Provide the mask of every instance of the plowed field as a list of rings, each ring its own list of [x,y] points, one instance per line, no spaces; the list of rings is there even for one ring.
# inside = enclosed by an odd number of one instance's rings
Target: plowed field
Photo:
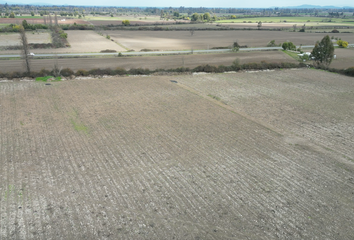
[[[223,74],[165,77],[129,77],[58,82],[47,85],[37,82],[0,82],[0,239],[307,239],[352,239],[354,230],[354,192],[353,141],[353,82],[351,78],[313,70],[297,71],[288,70],[265,73]],[[329,137],[335,129],[340,130],[341,137]]]

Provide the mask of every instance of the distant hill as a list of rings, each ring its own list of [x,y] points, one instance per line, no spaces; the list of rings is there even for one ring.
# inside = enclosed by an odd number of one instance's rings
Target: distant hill
[[[313,5],[309,5],[305,4],[305,5],[296,6],[282,7],[283,8],[300,8],[298,9],[303,8],[312,8],[327,9],[335,9],[350,8],[354,8],[354,7],[346,6],[341,7],[335,6],[325,6]]]

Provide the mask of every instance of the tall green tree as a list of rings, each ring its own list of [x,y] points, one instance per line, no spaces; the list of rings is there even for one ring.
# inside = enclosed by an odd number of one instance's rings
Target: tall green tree
[[[191,21],[198,21],[200,17],[198,13],[194,13],[191,17]]]
[[[333,58],[334,54],[334,47],[332,42],[329,36],[327,35],[320,41],[322,42],[316,43],[316,44],[311,54],[315,61],[318,66],[324,67],[328,67],[330,64]]]

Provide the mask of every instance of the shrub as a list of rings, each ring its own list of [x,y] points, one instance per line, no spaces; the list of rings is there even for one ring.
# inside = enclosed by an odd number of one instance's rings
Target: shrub
[[[128,72],[123,68],[117,67],[114,71],[115,74],[118,75],[124,75]]]
[[[113,71],[109,68],[104,69],[96,68],[94,69],[92,69],[88,71],[89,74],[94,75],[114,75]]]
[[[345,74],[349,76],[353,76],[354,78],[354,67],[351,67],[344,70],[344,72]]]
[[[89,74],[86,70],[80,69],[81,70],[76,70],[78,71],[74,74],[77,76],[88,76]]]
[[[335,29],[334,29],[330,32],[335,33],[339,33],[339,31]]]
[[[338,39],[337,43],[339,47],[346,48],[348,47],[348,42],[347,41],[339,40]]]
[[[47,76],[51,74],[51,71],[45,69],[41,69],[39,73],[38,72],[38,76],[45,77],[43,76]]]
[[[65,68],[61,70],[60,74],[63,76],[67,77],[73,75],[74,75],[74,71],[69,68]]]
[[[124,26],[129,26],[130,25],[130,21],[128,20],[123,20],[122,23]]]
[[[129,70],[128,73],[134,75],[145,75],[150,73],[150,70],[146,68],[147,69],[139,68],[133,68]]]

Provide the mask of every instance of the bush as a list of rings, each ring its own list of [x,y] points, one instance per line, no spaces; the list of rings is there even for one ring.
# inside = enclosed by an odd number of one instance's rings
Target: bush
[[[130,21],[128,20],[123,20],[122,23],[124,26],[129,26],[130,25]]]
[[[51,71],[45,69],[41,69],[41,70],[38,74],[38,76],[44,77],[50,75],[51,73]]]
[[[94,69],[92,69],[87,72],[91,75],[114,75],[114,72],[109,68],[104,69],[96,68]]]
[[[350,67],[352,68],[348,68],[344,70],[344,74],[346,74],[346,75],[354,77],[354,67]]]
[[[128,72],[123,68],[117,67],[114,71],[115,75],[124,75]]]
[[[330,32],[335,33],[339,33],[339,31],[335,29],[334,29]]]
[[[129,70],[128,73],[134,75],[146,75],[150,73],[150,70],[146,68],[147,69],[139,68],[133,68]]]
[[[89,74],[86,70],[80,69],[81,70],[76,70],[78,71],[74,74],[77,76],[88,76]]]
[[[347,41],[339,40],[335,43],[337,43],[339,47],[346,48],[348,47],[348,42]]]
[[[69,68],[65,68],[61,70],[60,74],[65,77],[68,77],[74,75],[74,71]]]
[[[104,50],[99,51],[102,53],[111,53],[118,52],[116,50],[108,49]]]

